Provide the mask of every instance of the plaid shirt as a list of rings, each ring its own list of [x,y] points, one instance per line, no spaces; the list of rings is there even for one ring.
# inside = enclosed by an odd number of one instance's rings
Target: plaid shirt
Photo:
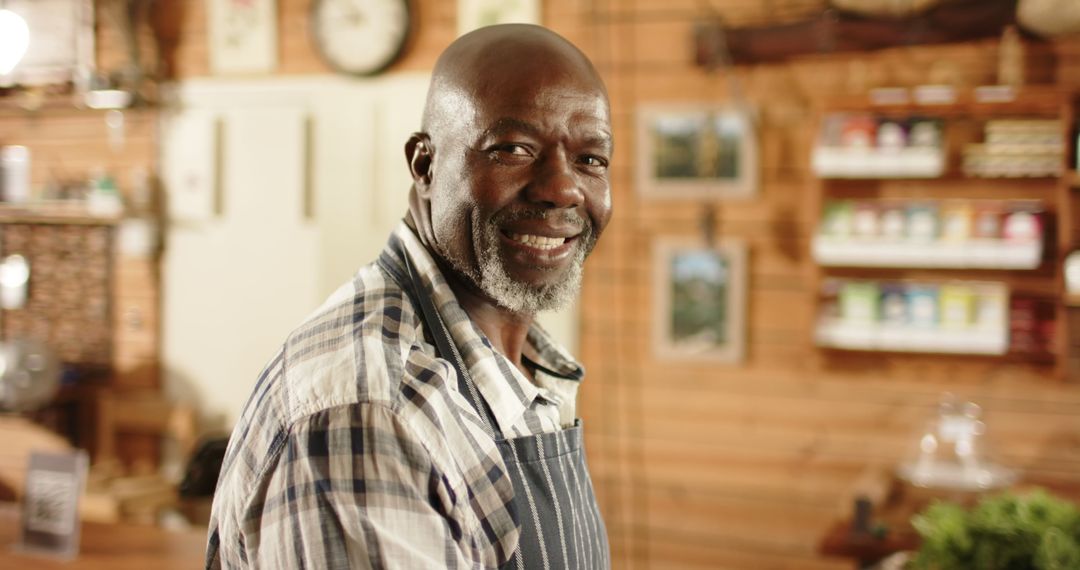
[[[207,555],[207,568],[490,568],[516,550],[519,532],[508,507],[515,493],[496,445],[477,413],[459,391],[456,374],[425,336],[419,313],[402,290],[376,263],[364,267],[293,332],[261,374],[232,435],[214,499]],[[431,257],[411,229],[402,224],[393,233],[401,243],[434,302],[504,438],[556,431],[573,423],[577,387],[583,369],[536,325],[530,329],[525,357],[536,367],[535,385],[497,351],[462,309]],[[402,260],[387,247],[382,259],[403,267]]]

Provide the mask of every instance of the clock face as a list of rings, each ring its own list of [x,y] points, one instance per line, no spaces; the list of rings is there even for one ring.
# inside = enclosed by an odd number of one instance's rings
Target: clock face
[[[312,30],[318,52],[329,65],[342,72],[357,75],[373,75],[383,70],[396,60],[403,50],[409,33],[410,15],[408,0],[314,0],[311,17]]]

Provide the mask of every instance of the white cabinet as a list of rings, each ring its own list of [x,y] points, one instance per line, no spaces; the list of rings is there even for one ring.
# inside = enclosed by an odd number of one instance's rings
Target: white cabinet
[[[166,114],[162,124],[162,170],[167,195],[180,197],[178,216],[168,219],[163,267],[163,360],[167,390],[176,395],[194,400],[210,413],[219,414],[230,424],[238,414],[260,370],[286,335],[332,291],[380,251],[389,233],[405,212],[410,181],[402,149],[410,132],[419,129],[427,76],[405,76],[377,82],[355,82],[320,79],[243,82],[188,82],[177,90],[176,112]]]

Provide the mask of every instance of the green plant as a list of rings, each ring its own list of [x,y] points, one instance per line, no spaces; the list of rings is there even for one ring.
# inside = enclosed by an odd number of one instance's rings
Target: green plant
[[[911,561],[910,568],[925,570],[1080,570],[1080,509],[1068,501],[1055,497],[1040,489],[1023,494],[1007,492],[982,499],[973,509],[967,510],[955,504],[937,501],[912,519],[912,524],[922,539],[922,546]]]

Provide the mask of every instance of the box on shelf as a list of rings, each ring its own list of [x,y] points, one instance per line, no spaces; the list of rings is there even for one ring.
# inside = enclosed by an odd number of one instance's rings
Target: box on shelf
[[[984,126],[984,143],[967,145],[964,151],[963,168],[966,175],[979,177],[1045,177],[1061,175],[1065,148],[1060,120],[1024,119],[1001,119],[988,121]]]

